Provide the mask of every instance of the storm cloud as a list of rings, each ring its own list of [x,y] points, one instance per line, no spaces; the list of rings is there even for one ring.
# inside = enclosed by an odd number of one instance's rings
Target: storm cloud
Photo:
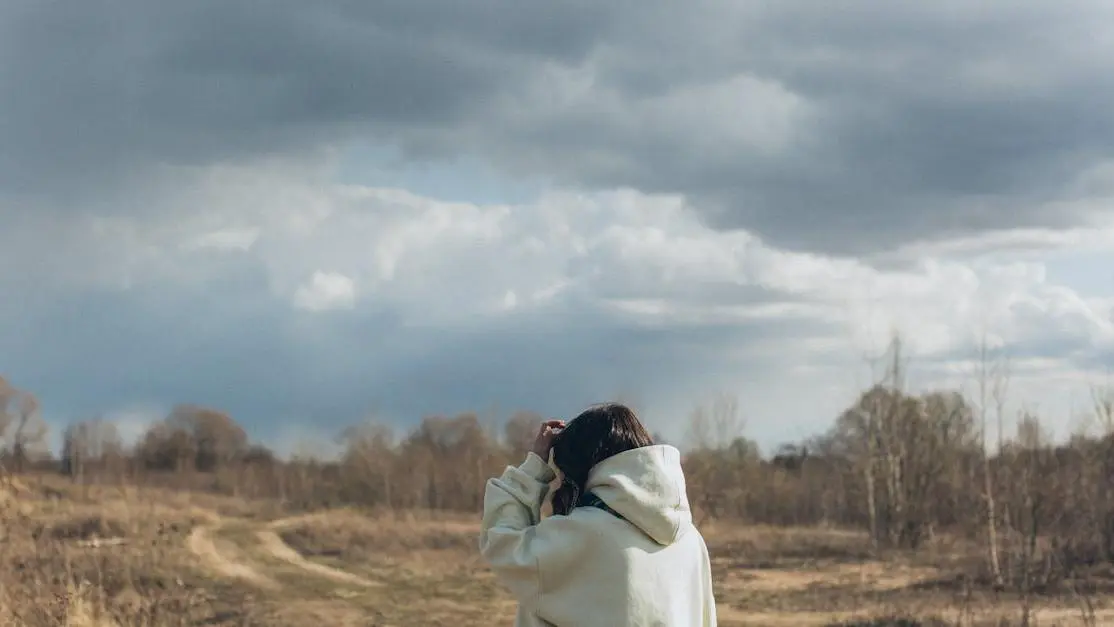
[[[508,0],[335,2],[211,0],[165,4],[127,0],[72,4],[11,0],[0,4],[0,309],[0,373],[40,394],[54,422],[150,406],[156,413],[185,400],[224,407],[260,434],[281,423],[330,431],[373,412],[401,425],[424,413],[531,408],[560,415],[601,399],[627,395],[641,403],[655,426],[678,438],[691,405],[723,390],[736,393],[764,444],[817,431],[873,376],[868,363],[893,331],[904,333],[927,387],[961,380],[980,341],[1017,358],[1026,393],[1064,404],[1064,385],[1085,388],[1109,369],[1114,339],[1114,297],[1093,265],[1114,260],[1114,8],[1084,0],[905,3],[861,0],[833,4],[715,0],[527,3]]]
[[[822,6],[804,2],[754,3],[702,0],[681,8],[665,2],[565,3],[543,6],[503,0],[476,2],[199,2],[166,4],[122,0],[76,6],[19,0],[0,7],[0,187],[19,199],[56,196],[48,206],[79,210],[77,195],[142,178],[149,166],[239,162],[277,154],[302,155],[355,141],[391,146],[410,160],[485,159],[510,176],[538,177],[569,187],[685,194],[719,228],[748,228],[777,245],[845,253],[878,251],[908,241],[1020,226],[1063,227],[1092,219],[1094,198],[1112,191],[1109,158],[1114,138],[1111,10],[1099,2],[944,2],[923,6],[868,0]]]

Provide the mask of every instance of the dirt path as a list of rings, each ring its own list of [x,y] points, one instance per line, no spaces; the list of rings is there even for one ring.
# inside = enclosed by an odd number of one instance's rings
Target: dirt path
[[[313,574],[339,583],[355,585],[365,587],[381,587],[382,583],[369,580],[354,574],[321,564],[310,562],[283,541],[274,529],[279,528],[284,521],[279,521],[268,529],[257,531],[256,536],[264,550],[271,556]]]
[[[331,591],[332,598],[292,599],[283,607],[292,612],[305,610],[304,604],[312,604],[314,617],[326,611],[344,611],[352,613],[352,624],[362,624],[364,609],[336,601],[363,595],[352,588],[378,588],[387,584],[307,559],[282,540],[281,531],[305,519],[305,515],[278,520],[266,525],[256,523],[251,533],[234,536],[247,545],[224,545],[215,541],[219,530],[230,522],[253,524],[248,520],[234,519],[225,520],[214,514],[206,514],[207,522],[194,528],[188,537],[187,547],[208,569],[223,576],[238,579],[264,590],[283,590],[282,585],[275,579],[264,574],[264,566],[253,562],[252,558],[280,561],[312,576],[348,587]],[[858,612],[753,612],[723,603],[718,608],[720,622],[725,625],[812,626],[818,627],[840,621],[862,618],[865,614]],[[1033,617],[1038,625],[1056,626],[1085,625],[1078,610],[1063,608],[1035,608]],[[792,589],[813,582],[789,580],[767,581],[758,576],[743,584],[760,588],[765,584],[775,589]],[[978,620],[1001,617],[1016,618],[1018,609],[999,607],[976,612]],[[1114,609],[1096,610],[1093,625],[1097,627],[1114,627]],[[326,624],[342,624],[335,616]]]
[[[224,524],[216,514],[209,516],[212,522],[195,527],[187,539],[187,546],[208,568],[224,576],[243,580],[260,588],[275,589],[280,587],[277,581],[263,574],[249,563],[234,560],[219,550],[213,537]],[[322,564],[309,561],[283,541],[277,531],[298,521],[302,517],[296,517],[276,521],[255,532],[254,537],[258,540],[260,549],[268,556],[296,567],[308,573],[338,583],[368,588],[379,587],[384,584]]]
[[[213,539],[213,534],[221,525],[220,521],[208,524],[200,525],[192,530],[187,541],[188,548],[209,568],[227,577],[241,579],[261,588],[273,589],[279,587],[276,581],[260,573],[249,565],[231,560],[219,551]]]

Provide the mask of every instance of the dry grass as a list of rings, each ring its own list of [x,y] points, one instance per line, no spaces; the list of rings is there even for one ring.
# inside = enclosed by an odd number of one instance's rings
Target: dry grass
[[[87,495],[17,484],[5,489],[4,505],[0,506],[0,525],[5,530],[0,541],[0,625],[53,626],[160,626],[208,624],[244,624],[246,599],[238,591],[204,586],[202,576],[193,570],[184,547],[185,536],[199,520],[196,511],[151,500],[145,501],[107,492]]]
[[[478,516],[422,513],[374,514],[347,509],[287,517],[276,504],[160,490],[77,488],[50,478],[0,488],[0,626],[161,627],[192,625],[439,625],[468,626],[512,624],[515,605],[480,561],[476,551]],[[722,625],[803,625],[836,626],[1017,624],[1018,600],[985,591],[934,585],[956,579],[954,569],[973,547],[940,546],[915,558],[900,555],[874,556],[863,535],[839,530],[708,525],[704,529],[711,551]],[[1041,625],[1082,624],[1071,600],[1042,599]]]

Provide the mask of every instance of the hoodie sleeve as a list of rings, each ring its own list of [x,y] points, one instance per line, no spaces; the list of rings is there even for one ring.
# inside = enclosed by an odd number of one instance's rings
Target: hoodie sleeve
[[[512,592],[521,603],[534,600],[540,592],[540,555],[550,550],[552,542],[537,533],[541,506],[555,473],[539,456],[531,452],[519,467],[508,467],[500,477],[490,479],[486,484],[480,547],[481,554],[490,565],[497,579]]]

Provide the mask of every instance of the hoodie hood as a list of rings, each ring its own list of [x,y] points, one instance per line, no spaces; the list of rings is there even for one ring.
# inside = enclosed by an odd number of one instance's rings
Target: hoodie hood
[[[615,455],[597,464],[590,472],[586,488],[660,545],[668,545],[676,541],[683,529],[691,525],[692,519],[681,462],[680,452],[674,446],[656,445],[634,449]]]

